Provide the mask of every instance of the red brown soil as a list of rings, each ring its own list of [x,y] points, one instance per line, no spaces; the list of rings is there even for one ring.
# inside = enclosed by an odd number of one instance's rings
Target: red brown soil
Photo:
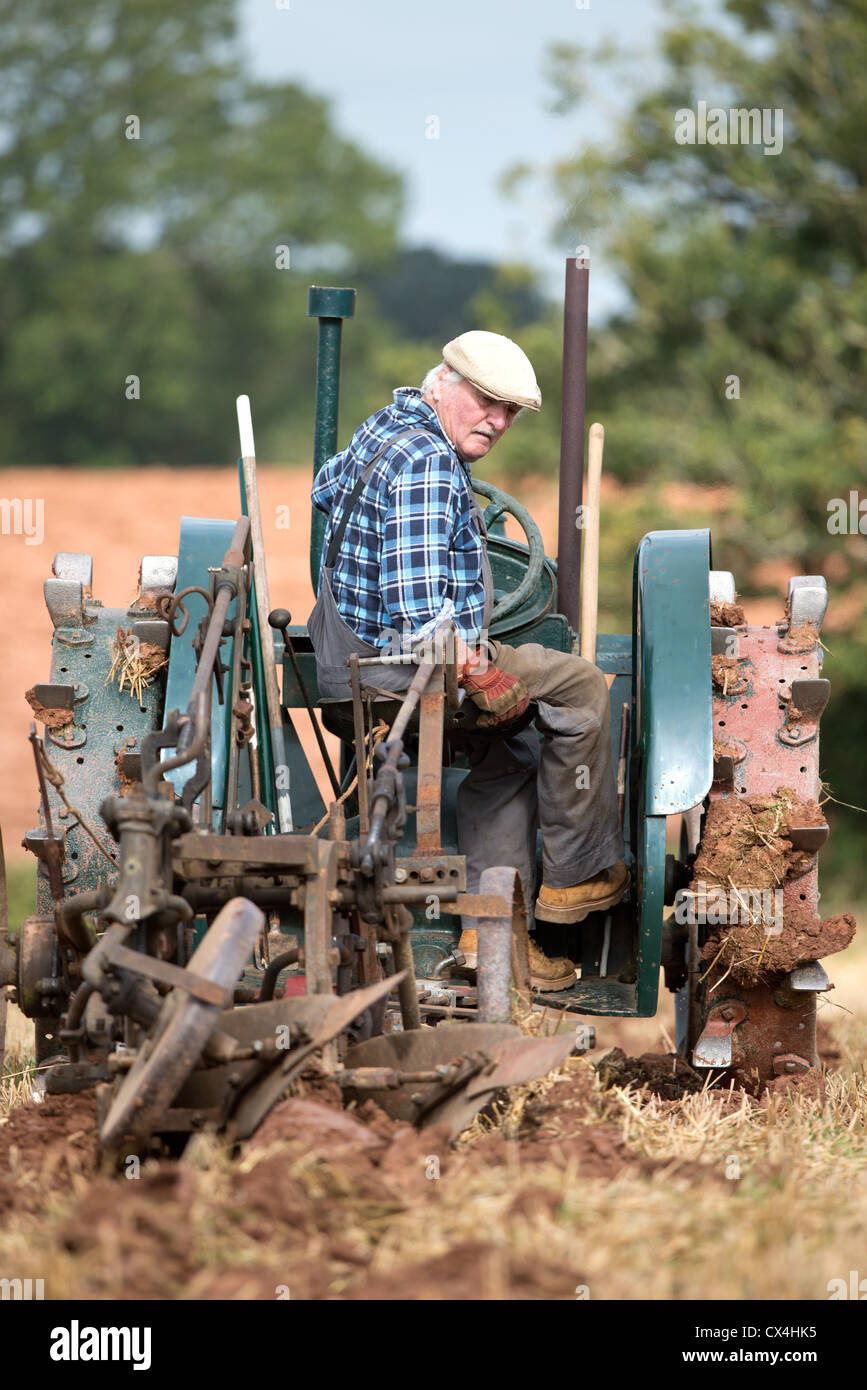
[[[651,1093],[665,1100],[677,1100],[686,1094],[703,1090],[705,1080],[685,1059],[674,1054],[646,1053],[637,1058],[627,1056],[621,1049],[616,1048],[596,1064],[603,1088],[633,1086],[645,1088]]]
[[[785,645],[795,652],[807,652],[812,650],[815,645],[819,634],[813,622],[808,623],[790,626],[782,639]]]
[[[517,1176],[508,1211],[509,1223],[554,1218],[561,1197],[531,1176],[538,1163],[576,1172],[581,1180],[609,1180],[630,1165],[651,1172],[667,1165],[630,1153],[620,1136],[619,1115],[600,1113],[590,1068],[583,1064],[525,1103],[514,1140],[492,1130],[471,1143],[451,1149],[445,1125],[420,1131],[391,1119],[371,1101],[346,1111],[334,1082],[307,1083],[278,1105],[235,1162],[201,1170],[195,1161],[148,1160],[135,1181],[98,1172],[95,1102],[92,1096],[60,1096],[17,1108],[0,1131],[0,1188],[5,1206],[39,1214],[78,1175],[75,1201],[61,1219],[60,1244],[74,1262],[77,1298],[275,1298],[280,1285],[290,1289],[292,1299],[573,1299],[583,1273],[568,1261],[524,1257],[486,1234],[460,1239],[444,1254],[427,1255],[424,1242],[425,1212],[439,1201],[439,1183],[470,1184],[486,1171],[506,1165]],[[370,1269],[378,1242],[369,1235],[410,1211],[419,1228],[418,1256],[393,1269]],[[437,1178],[429,1176],[432,1156],[438,1161]]]
[[[724,694],[729,695],[737,693],[746,688],[746,680],[742,672],[738,658],[714,654],[711,658],[711,674],[713,686]]]
[[[90,1177],[96,1173],[99,1161],[96,1122],[96,1102],[93,1093],[84,1095],[47,1097],[41,1102],[14,1107],[5,1123],[0,1120],[0,1212],[26,1210],[38,1205],[48,1191],[64,1188],[74,1173]]]
[[[786,906],[782,930],[779,935],[767,934],[761,923],[715,927],[702,950],[702,962],[708,966],[715,960],[721,972],[731,966],[730,977],[739,986],[750,988],[807,963],[841,951],[851,944],[857,926],[851,913],[822,920],[814,917],[808,908]]]
[[[70,709],[60,709],[45,707],[35,698],[35,686],[25,692],[25,699],[31,707],[37,721],[42,722],[47,729],[55,730],[73,722],[74,718],[74,711]]]
[[[811,1071],[803,1075],[780,1076],[767,1083],[758,1104],[762,1108],[769,1108],[774,1097],[795,1093],[825,1102],[826,1090],[822,1073],[818,1071]]]
[[[703,882],[709,885],[759,890],[777,888],[787,879],[802,875],[813,863],[814,853],[795,849],[787,835],[789,826],[821,826],[826,822],[822,810],[814,800],[801,801],[791,788],[780,787],[772,795],[712,800],[705,817],[700,848],[693,870],[693,885]]]
[[[711,601],[710,606],[710,625],[715,626],[733,628],[745,624],[746,619],[743,607],[736,603],[723,603]]]

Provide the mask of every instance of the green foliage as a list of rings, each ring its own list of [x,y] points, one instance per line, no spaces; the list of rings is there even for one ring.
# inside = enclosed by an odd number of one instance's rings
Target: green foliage
[[[231,450],[233,398],[254,384],[263,444],[284,412],[288,385],[310,377],[311,341],[302,332],[307,283],[317,275],[381,265],[393,252],[402,198],[401,179],[335,133],[327,103],[290,84],[266,87],[245,75],[236,34],[234,0],[207,0],[181,8],[167,0],[87,0],[60,12],[47,0],[23,6],[0,0],[0,322],[0,458],[7,463],[213,462]],[[128,376],[139,377],[139,400],[125,394]],[[279,247],[289,247],[290,269],[277,269]]]
[[[858,488],[867,496],[864,378],[867,361],[867,214],[863,137],[867,116],[867,13],[862,0],[728,0],[726,26],[703,27],[675,9],[662,44],[663,72],[651,89],[620,52],[586,53],[560,47],[550,56],[556,108],[571,118],[593,96],[592,73],[599,64],[620,72],[638,94],[609,141],[547,170],[563,209],[556,236],[562,245],[589,244],[594,265],[618,272],[629,296],[629,307],[592,336],[587,411],[606,425],[606,472],[650,495],[669,479],[730,486],[733,500],[713,520],[715,564],[734,572],[743,590],[765,589],[760,563],[786,558],[793,573],[827,573],[832,607],[850,614],[845,631],[828,636],[832,702],[823,724],[823,772],[839,799],[862,805],[866,770],[863,710],[867,692],[867,606],[854,597],[867,593],[867,537],[829,534],[829,502]],[[761,143],[679,144],[674,137],[678,112],[701,103],[714,107],[783,111],[783,149],[770,155]],[[613,545],[620,571],[649,514],[641,505],[634,536],[623,536],[623,517],[605,518],[604,548]],[[862,856],[852,854],[854,835],[863,843],[864,817],[837,809],[852,838],[834,837],[825,860],[854,859],[863,876]],[[651,525],[685,524],[658,507]],[[513,183],[530,176],[524,169],[514,171]]]
[[[416,248],[399,253],[386,270],[371,277],[369,283],[378,309],[385,319],[396,326],[402,335],[411,339],[437,342],[440,346],[478,322],[484,322],[490,331],[511,332],[539,318],[544,306],[531,271],[516,267],[498,267],[486,262],[455,261],[431,248]],[[502,327],[491,329],[490,324],[495,318],[503,323]]]
[[[16,935],[25,918],[35,913],[36,883],[36,861],[29,855],[24,858],[15,858],[6,864],[8,925],[12,935]]]

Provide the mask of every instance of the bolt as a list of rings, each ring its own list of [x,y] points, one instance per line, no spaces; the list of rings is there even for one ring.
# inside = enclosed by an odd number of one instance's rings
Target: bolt
[[[782,1042],[776,1041],[773,1045],[773,1050],[778,1052],[782,1050]]]
[[[342,892],[338,889],[333,889],[328,892],[327,896],[329,904],[333,907],[339,907],[342,903]]]
[[[720,1015],[723,1020],[730,1021],[734,1018],[734,1010],[731,1006],[727,1005],[720,1009]]]
[[[432,867],[426,866],[421,869],[420,874],[420,881],[427,883],[434,881],[434,871]]]
[[[395,883],[404,883],[407,879],[407,871],[402,868],[396,868],[394,874]]]

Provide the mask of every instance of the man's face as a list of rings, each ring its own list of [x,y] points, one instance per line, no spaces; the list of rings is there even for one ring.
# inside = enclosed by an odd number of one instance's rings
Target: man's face
[[[495,400],[465,380],[449,383],[443,381],[444,372],[433,384],[430,400],[445,431],[462,460],[471,462],[484,457],[513,422],[520,409],[518,405]]]

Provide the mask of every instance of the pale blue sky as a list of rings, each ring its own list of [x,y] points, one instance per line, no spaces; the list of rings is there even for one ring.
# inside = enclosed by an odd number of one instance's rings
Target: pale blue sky
[[[240,0],[242,35],[254,72],[266,78],[290,78],[331,99],[338,130],[408,177],[408,203],[403,235],[409,245],[427,244],[457,256],[525,261],[542,272],[546,289],[561,294],[564,258],[576,248],[550,243],[555,207],[537,192],[518,205],[498,193],[498,178],[513,162],[539,162],[576,155],[588,139],[603,138],[631,94],[605,87],[601,106],[562,118],[547,110],[551,92],[544,73],[546,48],[554,41],[594,46],[604,37],[614,37],[645,49],[649,77],[654,37],[665,18],[660,0],[589,0],[589,8],[579,8],[575,0],[290,0],[251,0]],[[591,313],[603,313],[620,299],[603,254],[592,252]],[[425,137],[431,115],[439,118],[439,140]],[[707,10],[714,0],[700,0],[695,9]]]

